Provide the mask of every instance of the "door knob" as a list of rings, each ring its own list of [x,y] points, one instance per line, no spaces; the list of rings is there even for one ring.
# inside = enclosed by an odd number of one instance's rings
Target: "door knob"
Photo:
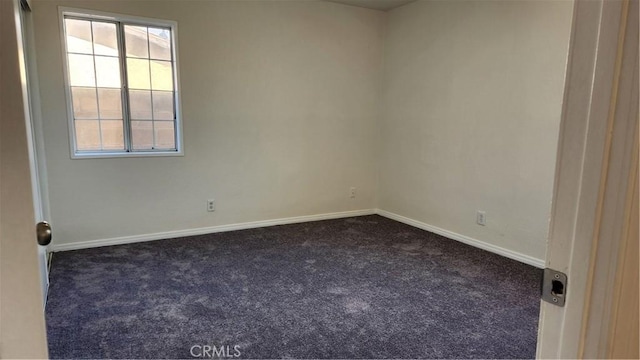
[[[39,245],[44,246],[48,245],[51,241],[52,237],[52,232],[51,227],[49,223],[45,221],[43,221],[38,223],[36,227],[37,239]]]

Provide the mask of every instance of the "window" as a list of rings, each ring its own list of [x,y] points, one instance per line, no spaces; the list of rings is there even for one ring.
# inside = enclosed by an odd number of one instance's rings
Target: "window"
[[[68,95],[73,158],[181,154],[180,143],[180,128],[175,49],[175,23],[118,16],[89,14],[72,11],[62,11]]]

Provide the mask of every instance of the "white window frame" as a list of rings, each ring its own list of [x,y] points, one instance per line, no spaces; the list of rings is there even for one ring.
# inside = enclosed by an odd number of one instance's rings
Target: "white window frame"
[[[178,32],[176,21],[111,13],[93,10],[73,8],[58,6],[60,33],[63,53],[62,58],[68,120],[70,155],[72,159],[109,158],[134,157],[155,157],[184,156],[180,89],[178,58],[178,46],[177,42]],[[68,65],[66,33],[64,19],[68,16],[90,20],[118,22],[123,22],[130,25],[167,27],[171,29],[171,40],[174,72],[173,72],[175,119],[175,142],[176,150],[157,150],[113,151],[109,150],[81,151],[76,151],[76,140],[73,106]],[[127,120],[123,113],[123,126],[127,126]],[[124,89],[126,84],[121,84]],[[120,54],[121,57],[127,54]]]

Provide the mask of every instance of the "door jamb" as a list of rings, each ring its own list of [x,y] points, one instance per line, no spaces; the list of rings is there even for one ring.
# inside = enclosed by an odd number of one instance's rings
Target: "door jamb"
[[[46,179],[46,169],[44,155],[44,142],[43,137],[38,82],[35,59],[35,47],[30,14],[30,2],[26,0],[13,0],[19,12],[19,19],[16,19],[16,32],[20,66],[21,88],[23,96],[23,102],[31,179],[31,183],[35,222],[46,220],[51,221],[49,217],[48,197]],[[46,307],[46,301],[49,281],[48,276],[48,247],[42,247],[38,244],[38,254],[41,271],[41,286],[44,306]]]
[[[565,308],[542,302],[541,309],[537,358],[578,358],[584,356],[593,356],[588,348],[585,353],[587,314],[591,308],[591,294],[604,289],[591,288],[594,263],[592,254],[596,253],[602,222],[604,201],[611,201],[617,198],[626,199],[626,186],[612,191],[613,182],[607,183],[612,171],[617,171],[616,176],[623,177],[625,167],[610,168],[611,160],[621,161],[621,153],[610,151],[613,121],[615,126],[631,130],[637,123],[637,116],[616,116],[615,107],[618,101],[616,80],[619,73],[620,58],[625,52],[620,50],[621,28],[624,28],[629,0],[604,0],[574,1],[574,11],[565,87],[550,229],[547,251],[546,266],[565,273],[569,276]],[[628,153],[631,145],[627,142],[621,145],[623,153]],[[617,242],[618,238],[605,240],[611,245]],[[605,330],[601,336],[609,335]]]

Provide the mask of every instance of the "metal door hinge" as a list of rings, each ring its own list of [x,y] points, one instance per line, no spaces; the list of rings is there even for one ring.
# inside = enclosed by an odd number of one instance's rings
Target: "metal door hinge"
[[[542,292],[541,296],[542,300],[546,301],[552,304],[563,307],[564,305],[567,292],[567,275],[561,272],[551,269],[545,268],[542,283]]]

